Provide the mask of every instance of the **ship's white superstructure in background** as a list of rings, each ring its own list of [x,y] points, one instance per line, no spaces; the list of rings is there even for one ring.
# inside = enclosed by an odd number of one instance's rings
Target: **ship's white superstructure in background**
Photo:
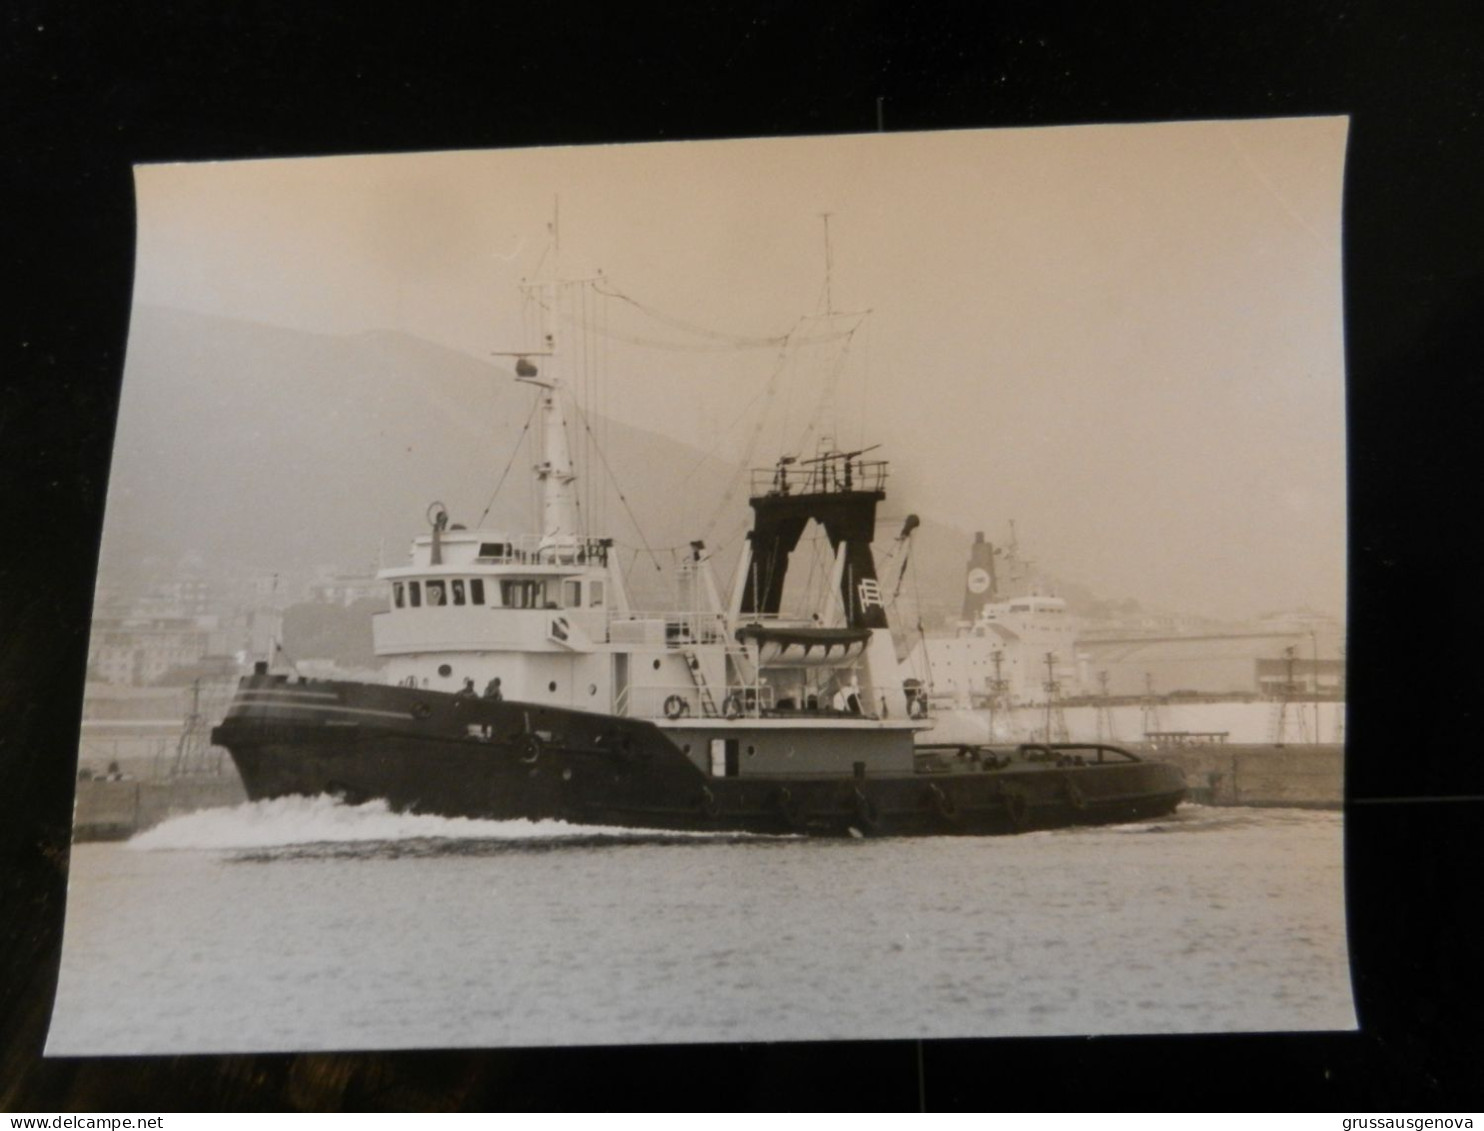
[[[1066,736],[1053,717],[1048,738],[1046,717],[1036,722],[1018,716],[1065,693],[1076,684],[1076,622],[1063,598],[1043,592],[1019,554],[1012,524],[1009,544],[998,547],[977,532],[966,571],[963,603],[955,632],[920,636],[911,646],[905,667],[924,684],[939,721],[932,734],[933,741],[1065,740]]]
[[[932,741],[1108,741],[1169,746],[1212,743],[1341,743],[1344,732],[1344,634],[1338,621],[1308,612],[1273,614],[1253,623],[1229,624],[1199,619],[1148,616],[1093,622],[1074,616],[1067,601],[1033,579],[1029,566],[1018,557],[1013,524],[1008,544],[999,548],[977,533],[966,571],[962,611],[955,632],[920,637],[911,646],[905,667],[921,681],[939,719]]]
[[[914,672],[926,672],[932,698],[941,705],[964,709],[992,701],[1031,702],[1043,697],[1048,681],[1066,685],[1075,678],[1076,623],[1064,599],[1039,592],[1037,586],[1025,584],[1026,567],[1018,558],[1013,540],[1009,547],[999,548],[986,541],[982,532],[976,535],[966,576],[963,608],[956,635],[921,638],[912,652],[909,665]],[[1011,588],[1025,591],[1009,597],[1003,595],[999,578],[1003,572]]]

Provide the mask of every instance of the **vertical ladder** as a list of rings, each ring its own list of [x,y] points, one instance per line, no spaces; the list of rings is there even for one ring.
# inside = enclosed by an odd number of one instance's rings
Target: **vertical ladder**
[[[699,658],[693,648],[683,648],[681,652],[697,690],[703,717],[715,717],[718,713],[714,700],[703,672]]]

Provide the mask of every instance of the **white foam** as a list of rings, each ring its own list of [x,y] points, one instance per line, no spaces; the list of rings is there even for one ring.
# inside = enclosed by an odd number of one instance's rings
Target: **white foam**
[[[202,810],[170,819],[130,839],[128,847],[141,850],[260,849],[310,844],[376,842],[419,839],[533,841],[604,837],[629,838],[648,835],[712,837],[716,833],[664,833],[614,827],[575,825],[557,820],[488,820],[393,812],[383,800],[352,806],[328,795],[295,797],[245,803],[232,808]]]

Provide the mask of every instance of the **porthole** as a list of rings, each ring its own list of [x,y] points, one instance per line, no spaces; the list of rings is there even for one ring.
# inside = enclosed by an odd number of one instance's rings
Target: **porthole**
[[[556,692],[558,686],[556,681],[551,681],[548,686],[549,692]]]
[[[596,684],[590,684],[589,693],[595,696],[597,693],[598,689]]]
[[[450,665],[445,663],[446,664],[441,664],[437,670],[439,675],[446,678],[452,674],[452,669]]]
[[[661,660],[657,658],[653,660],[653,669],[657,671],[660,670],[661,664]]]
[[[755,747],[752,745],[748,745],[746,749],[746,754],[750,757],[754,756],[755,752]]]
[[[687,755],[691,752],[691,748],[692,748],[690,743],[685,743],[682,747],[682,752]]]

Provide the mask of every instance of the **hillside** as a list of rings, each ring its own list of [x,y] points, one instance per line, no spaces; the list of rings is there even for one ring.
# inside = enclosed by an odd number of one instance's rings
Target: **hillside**
[[[534,394],[506,368],[393,331],[338,337],[145,306],[133,313],[99,581],[126,594],[168,577],[184,559],[211,580],[270,574],[306,577],[327,564],[353,573],[400,561],[434,498],[447,503],[454,521],[475,525],[489,505],[488,524],[523,531],[532,525],[530,418]],[[587,501],[619,543],[637,603],[660,599],[665,587],[655,561],[667,568],[699,532],[710,529],[720,577],[728,576],[748,514],[743,491],[731,491],[737,470],[669,437],[613,421],[592,421],[592,433],[605,438],[600,456],[590,454],[576,420],[570,421],[576,455],[595,464],[583,481],[600,485]],[[929,628],[957,610],[971,533],[933,521],[931,500],[893,495],[881,513],[881,558],[909,511],[922,516],[902,592],[909,606],[920,596]],[[884,588],[895,588],[900,559],[882,572]],[[1097,601],[1091,593],[1067,591],[1077,604]]]

